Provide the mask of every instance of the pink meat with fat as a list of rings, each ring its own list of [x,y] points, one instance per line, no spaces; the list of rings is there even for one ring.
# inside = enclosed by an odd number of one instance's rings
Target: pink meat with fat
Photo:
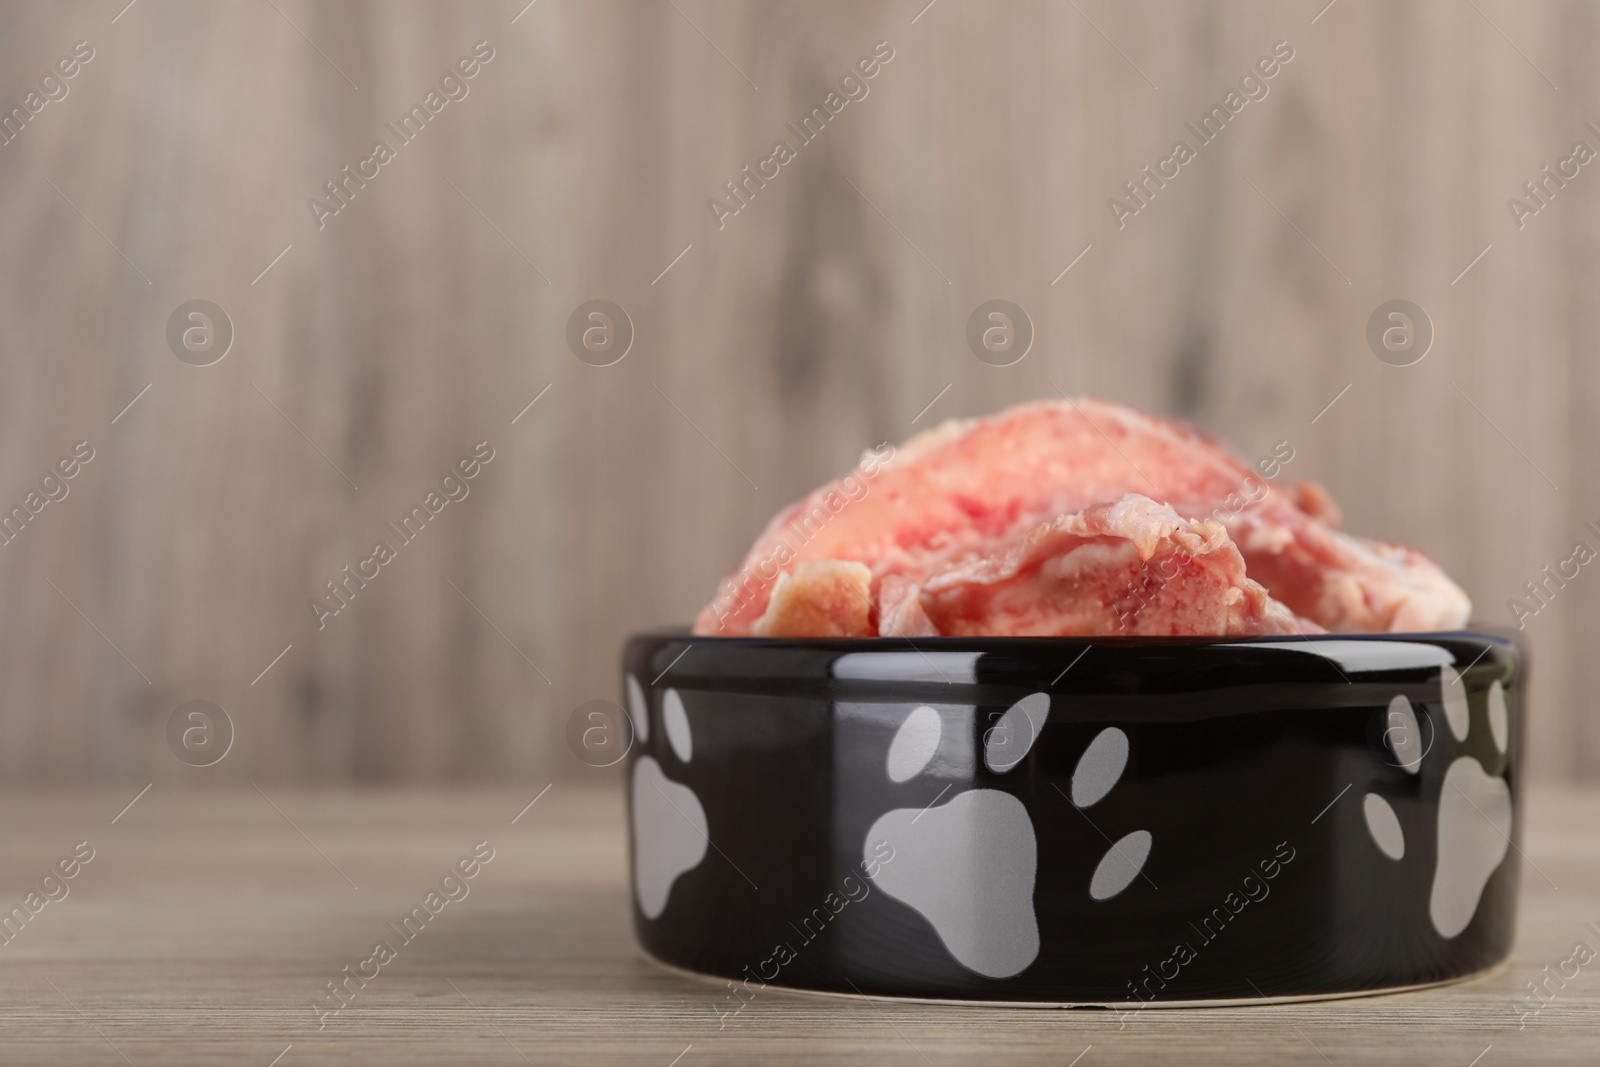
[[[774,518],[747,558],[696,620],[696,634],[735,635],[755,633],[781,575],[787,575],[782,615],[793,618],[807,597],[809,561],[852,563],[867,568],[868,631],[945,633],[926,601],[938,575],[999,560],[1039,528],[1069,516],[1100,521],[1080,514],[1135,494],[1163,503],[1179,518],[1215,520],[1242,558],[1250,581],[1307,625],[1343,632],[1449,629],[1464,624],[1470,605],[1464,593],[1434,564],[1412,549],[1354,538],[1337,529],[1338,511],[1324,492],[1312,485],[1271,486],[1223,446],[1184,424],[1146,415],[1124,406],[1086,399],[1023,404],[991,418],[953,422],[908,441],[847,503],[834,514],[824,503],[841,499],[840,482],[823,487]],[[1128,521],[1171,522],[1142,506],[1124,510],[1115,540],[1131,544],[1146,541]],[[841,586],[838,571],[825,580],[832,601],[860,587],[861,570],[851,570],[852,580]],[[1158,632],[1214,632],[1187,630],[1157,613],[1143,622]],[[835,631],[857,633],[862,624],[858,605]],[[779,621],[760,626],[763,633],[802,636]],[[819,526],[796,521],[821,509],[831,517]],[[1107,581],[1122,563],[1105,558]]]
[[[1299,619],[1246,574],[1245,562],[1221,525],[1213,520],[1184,520],[1173,509],[1132,493],[1111,504],[1099,505],[1040,527],[988,557],[965,560],[932,574],[916,594],[916,606],[936,634],[969,636],[1248,635],[1322,632],[1318,625]],[[897,621],[884,613],[882,630],[890,634]]]

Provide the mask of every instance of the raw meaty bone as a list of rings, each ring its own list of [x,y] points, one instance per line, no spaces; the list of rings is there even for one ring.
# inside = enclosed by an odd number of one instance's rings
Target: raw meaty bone
[[[1317,624],[1298,619],[1245,574],[1245,562],[1219,522],[1183,519],[1167,506],[1133,494],[1038,527],[1011,542],[994,546],[990,557],[970,557],[932,574],[920,586],[896,574],[885,578],[877,601],[877,628],[872,625],[871,572],[865,564],[833,560],[800,562],[777,578],[766,610],[751,629],[756,636],[801,637],[980,635],[986,636],[1243,635],[1322,632]]]
[[[1245,562],[1219,522],[1182,519],[1169,507],[1133,493],[1111,504],[1099,505],[1040,527],[987,558],[966,560],[934,574],[923,584],[914,602],[903,597],[900,618],[887,611],[879,619],[885,634],[920,623],[913,613],[919,610],[933,634],[975,636],[1092,636],[1110,634],[1169,635],[1248,635],[1322,632],[1317,624],[1298,619],[1246,573]]]
[[[1040,527],[1134,494],[1167,504],[1181,518],[1219,521],[1243,558],[1246,574],[1293,614],[1332,632],[1369,632],[1454,629],[1464,624],[1471,606],[1464,593],[1434,564],[1413,549],[1356,538],[1337,529],[1337,512],[1325,493],[1311,485],[1271,487],[1218,442],[1181,423],[1149,416],[1124,406],[1085,398],[1024,404],[989,418],[951,422],[908,441],[848,503],[802,540],[795,535],[802,519],[840,496],[840,483],[829,484],[777,515],[695,624],[697,634],[733,636],[755,633],[781,574],[789,574],[780,618],[760,629],[803,636],[780,622],[806,600],[808,562],[833,561],[863,565],[869,577],[867,619],[835,620],[838,632],[874,629],[880,618],[921,628],[909,598],[921,605],[927,586],[939,573],[992,560]],[[835,599],[861,588],[862,571],[834,569],[826,587]]]

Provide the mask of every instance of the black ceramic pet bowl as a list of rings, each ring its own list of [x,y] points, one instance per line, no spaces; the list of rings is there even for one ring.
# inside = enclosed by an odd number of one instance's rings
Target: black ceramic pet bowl
[[[624,651],[624,687],[635,736],[628,756],[635,926],[643,949],[661,963],[728,980],[730,1012],[764,986],[944,1000],[1119,1007],[1354,995],[1440,983],[1480,973],[1504,960],[1512,942],[1521,814],[1518,770],[1526,658],[1510,635],[1457,633],[1266,639],[1041,639],[797,640],[639,636]]]

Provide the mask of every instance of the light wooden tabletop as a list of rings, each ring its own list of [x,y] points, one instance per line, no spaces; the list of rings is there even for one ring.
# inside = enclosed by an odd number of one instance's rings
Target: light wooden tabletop
[[[315,1063],[577,1063],[650,1065],[766,1062],[1111,1064],[1116,1063],[1417,1063],[1487,1067],[1510,1063],[1595,1063],[1600,1044],[1600,960],[1583,969],[1530,1018],[1524,984],[1570,957],[1576,941],[1600,948],[1586,921],[1600,926],[1600,791],[1536,793],[1530,798],[1521,923],[1511,965],[1488,977],[1443,989],[1317,1004],[1145,1012],[1126,1019],[1104,1012],[960,1008],[824,998],[765,991],[738,1016],[719,1024],[725,989],[663,970],[640,957],[629,929],[623,808],[617,791],[561,782],[530,804],[540,790],[314,792],[282,786],[201,791],[156,785],[124,810],[137,790],[0,794],[0,905],[20,905],[63,857],[75,877],[43,886],[54,895],[0,949],[0,1063],[305,1065]],[[387,930],[481,842],[477,855],[494,855],[469,881],[444,885],[453,897],[341,1011],[328,1014],[327,983],[360,966]]]

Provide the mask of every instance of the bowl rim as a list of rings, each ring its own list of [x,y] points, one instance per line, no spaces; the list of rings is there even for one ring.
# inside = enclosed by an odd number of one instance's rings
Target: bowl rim
[[[1443,640],[1492,641],[1525,647],[1524,631],[1507,626],[1470,624],[1464,628],[1452,630],[1305,634],[1217,635],[1039,635],[1033,636],[943,635],[913,638],[901,636],[843,637],[786,637],[697,635],[689,627],[666,627],[632,632],[625,639],[627,643],[649,640],[681,640],[732,647],[775,647],[791,645],[806,648],[846,645],[871,650],[888,650],[894,648],[949,648],[976,643],[1000,643],[1041,647],[1048,644],[1104,644],[1131,648],[1145,646],[1178,647],[1216,645],[1229,646],[1272,645],[1290,642],[1313,644],[1337,640],[1427,642]]]
[[[1461,677],[1493,671],[1525,679],[1530,659],[1526,639],[1515,630],[1485,629],[1375,634],[1207,636],[1026,637],[840,638],[700,637],[678,629],[631,635],[621,648],[621,672],[647,690],[676,687],[871,701],[891,695],[925,702],[968,703],[1011,690],[1080,694],[1097,690],[1076,663],[1098,647],[1100,670],[1175,673],[1172,678],[1221,670],[1233,677],[1220,688],[1318,684],[1354,685],[1365,700],[1371,687],[1423,683],[1421,676],[1453,668]],[[1124,692],[1123,682],[1116,682],[1107,694]],[[855,657],[848,673],[840,668]]]

